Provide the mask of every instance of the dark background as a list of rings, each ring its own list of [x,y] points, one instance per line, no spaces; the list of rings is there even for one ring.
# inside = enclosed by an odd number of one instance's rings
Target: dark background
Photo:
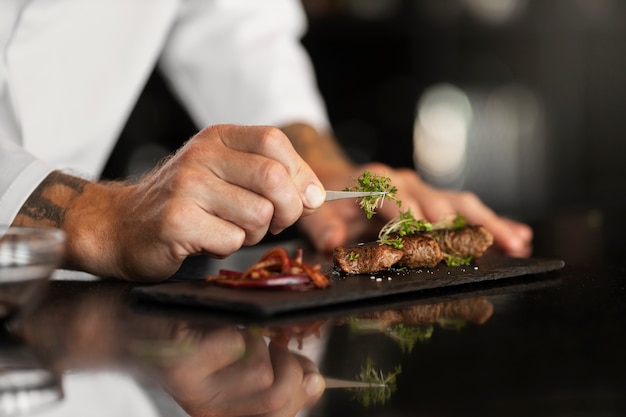
[[[503,86],[520,85],[533,94],[539,105],[542,123],[520,142],[513,145],[524,149],[511,181],[497,180],[506,176],[501,167],[490,166],[500,154],[481,143],[483,137],[497,142],[499,133],[486,124],[474,134],[475,153],[469,164],[474,176],[463,184],[500,212],[529,221],[563,207],[619,204],[624,202],[626,195],[626,128],[624,123],[626,104],[626,3],[619,0],[548,0],[510,1],[518,5],[517,13],[509,20],[497,23],[482,18],[475,5],[496,4],[487,0],[389,0],[384,1],[352,0],[306,0],[305,4],[309,19],[309,31],[303,41],[312,58],[335,132],[352,157],[359,161],[379,160],[394,166],[413,166],[412,139],[417,102],[428,87],[443,82],[450,83],[480,98]],[[132,160],[132,148],[139,146],[148,138],[155,138],[168,149],[174,149],[196,130],[180,107],[176,106],[156,72],[146,88],[105,173],[107,177],[125,176],[141,169],[141,163]],[[147,154],[157,160],[165,149],[150,149]]]

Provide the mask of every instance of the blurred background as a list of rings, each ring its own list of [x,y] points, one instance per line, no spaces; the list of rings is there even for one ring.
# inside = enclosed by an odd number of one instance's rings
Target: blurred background
[[[302,0],[309,18],[309,31],[302,42],[310,52],[336,135],[357,162],[377,160],[396,166],[414,167],[426,180],[441,187],[472,190],[498,212],[530,222],[560,208],[620,204],[626,201],[626,115],[626,1],[613,0]],[[150,81],[124,132],[134,149],[117,148],[106,173],[110,178],[139,172],[179,144],[168,141],[188,137],[196,131],[182,108],[177,108],[157,72]],[[142,137],[160,137],[161,144],[141,144]]]

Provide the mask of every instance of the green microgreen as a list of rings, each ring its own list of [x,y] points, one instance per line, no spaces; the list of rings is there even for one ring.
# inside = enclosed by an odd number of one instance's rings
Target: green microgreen
[[[391,184],[391,178],[373,173],[366,170],[362,175],[355,179],[357,186],[347,187],[343,191],[374,192],[384,192],[385,194],[373,196],[363,197],[359,199],[359,205],[364,211],[368,219],[371,219],[376,212],[376,209],[381,206],[385,199],[394,200],[399,207],[401,205],[401,201],[396,199],[395,195],[397,191],[397,188]]]
[[[457,230],[462,229],[467,226],[467,222],[464,216],[457,214],[452,220],[442,221],[437,223],[433,225],[433,229],[440,229]]]
[[[349,253],[348,260],[349,262],[353,262],[357,260],[360,256],[360,253],[356,253],[352,251]]]
[[[444,253],[444,260],[447,266],[458,266],[469,265],[473,259],[473,255],[468,255],[464,257]]]
[[[388,244],[393,246],[398,249],[402,248],[402,236],[433,230],[432,224],[421,219],[416,219],[409,208],[405,211],[401,211],[399,215],[390,221],[384,226],[381,229],[378,236],[378,240],[379,244]]]

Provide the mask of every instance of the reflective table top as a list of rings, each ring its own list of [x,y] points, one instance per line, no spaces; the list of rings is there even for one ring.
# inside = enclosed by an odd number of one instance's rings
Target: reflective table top
[[[72,407],[85,407],[80,415],[98,415],[89,411],[104,406],[110,415],[127,415],[130,402],[123,403],[133,392],[144,398],[133,405],[133,415],[177,416],[201,412],[188,404],[201,397],[208,408],[220,409],[219,398],[237,398],[238,384],[216,371],[215,353],[240,349],[231,332],[246,333],[247,344],[258,338],[281,344],[315,362],[323,375],[350,381],[363,380],[381,383],[377,387],[327,389],[319,401],[300,415],[319,416],[570,416],[619,416],[626,412],[626,360],[626,264],[623,260],[620,232],[625,230],[620,209],[570,211],[536,225],[536,255],[563,259],[566,265],[561,270],[525,276],[510,280],[429,291],[426,295],[405,294],[322,309],[269,317],[258,317],[148,302],[132,296],[133,284],[100,280],[52,280],[43,300],[33,311],[7,323],[0,345],[0,364],[15,363],[16,350],[31,369],[40,369],[61,387],[64,395],[40,415],[63,408],[71,416],[70,404],[78,397],[84,399]],[[0,381],[1,396],[14,392]],[[254,250],[240,262],[257,258]],[[31,415],[27,408],[21,415]]]

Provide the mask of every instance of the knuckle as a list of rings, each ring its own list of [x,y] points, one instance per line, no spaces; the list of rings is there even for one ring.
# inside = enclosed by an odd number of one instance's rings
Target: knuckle
[[[271,149],[277,147],[284,146],[286,142],[288,142],[287,138],[281,130],[275,127],[267,126],[260,126],[259,129],[259,140],[262,146]]]
[[[277,162],[271,159],[267,159],[260,168],[260,174],[262,183],[272,192],[284,186],[286,182],[287,171],[284,166]]]
[[[254,209],[254,213],[250,221],[250,225],[252,229],[266,228],[271,221],[273,217],[274,213],[274,208],[272,204],[269,200],[263,199],[257,205],[256,203]]]
[[[221,259],[225,258],[229,256],[241,248],[244,244],[246,240],[246,232],[239,228],[233,228],[234,230],[230,231],[227,237],[220,241],[220,245],[212,252],[212,255],[216,257]]]

